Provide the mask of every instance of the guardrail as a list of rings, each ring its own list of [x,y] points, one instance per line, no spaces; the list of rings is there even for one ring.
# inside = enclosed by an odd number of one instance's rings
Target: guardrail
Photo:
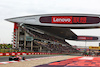
[[[66,54],[77,54],[77,52],[75,53],[50,53],[38,52],[27,52],[29,53],[25,52],[16,52],[18,53],[14,52],[10,53],[8,52],[4,53],[0,52],[0,56],[8,56],[13,55],[11,56],[20,55],[53,55]]]

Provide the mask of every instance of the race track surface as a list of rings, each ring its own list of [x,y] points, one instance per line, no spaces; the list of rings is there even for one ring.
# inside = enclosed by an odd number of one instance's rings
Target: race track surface
[[[20,57],[25,57],[26,59],[35,58],[46,57],[57,56],[55,55],[25,55],[27,56],[22,56]],[[9,61],[9,57],[11,56],[7,56],[3,57],[4,56],[0,57],[0,62]]]

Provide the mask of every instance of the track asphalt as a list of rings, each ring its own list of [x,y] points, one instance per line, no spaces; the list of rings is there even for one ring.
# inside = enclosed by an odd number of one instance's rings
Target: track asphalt
[[[48,57],[57,56],[59,55],[25,55],[27,56],[22,56],[20,57],[25,57],[26,59],[35,58]],[[11,56],[5,56],[3,57],[4,56],[0,57],[0,62],[2,62],[9,61],[9,57]]]

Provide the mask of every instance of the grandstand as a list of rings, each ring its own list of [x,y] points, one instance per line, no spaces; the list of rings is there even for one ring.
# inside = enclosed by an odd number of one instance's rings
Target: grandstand
[[[84,41],[88,40],[89,41],[96,40],[100,40],[100,38],[91,36],[78,36],[73,32],[69,29],[79,29],[98,28],[100,27],[99,20],[100,22],[99,15],[85,14],[45,14],[43,15],[37,15],[27,16],[12,18],[6,19],[6,20],[14,23],[14,29],[13,46],[14,48],[18,48],[18,49],[20,48],[24,50],[27,50],[37,52],[52,52],[59,53],[57,52],[64,53],[69,53],[78,52],[78,50],[77,50],[70,45],[69,43],[65,42],[65,39],[72,40]]]
[[[17,48],[21,47],[22,50],[27,50],[37,52],[46,52],[61,53],[67,53],[71,52],[69,53],[77,52],[77,50],[72,47],[69,43],[65,42],[65,40],[63,38],[53,35],[49,33],[47,33],[42,30],[41,30],[34,26],[30,25],[26,25],[20,26],[17,24],[17,25],[20,29],[18,33],[18,30],[16,30],[17,34],[19,33],[19,41],[18,39],[19,43],[19,47],[18,45],[16,46]],[[16,23],[14,24],[16,25]]]

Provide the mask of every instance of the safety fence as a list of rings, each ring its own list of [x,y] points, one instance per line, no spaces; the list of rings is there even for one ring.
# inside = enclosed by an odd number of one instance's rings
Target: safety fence
[[[13,55],[11,56],[20,55],[54,55],[63,54],[61,53],[48,53],[36,52],[27,52],[29,53],[25,52],[21,52],[23,53],[19,52],[15,53],[17,52],[8,53],[10,52],[2,53],[1,51],[0,56],[8,56]]]

